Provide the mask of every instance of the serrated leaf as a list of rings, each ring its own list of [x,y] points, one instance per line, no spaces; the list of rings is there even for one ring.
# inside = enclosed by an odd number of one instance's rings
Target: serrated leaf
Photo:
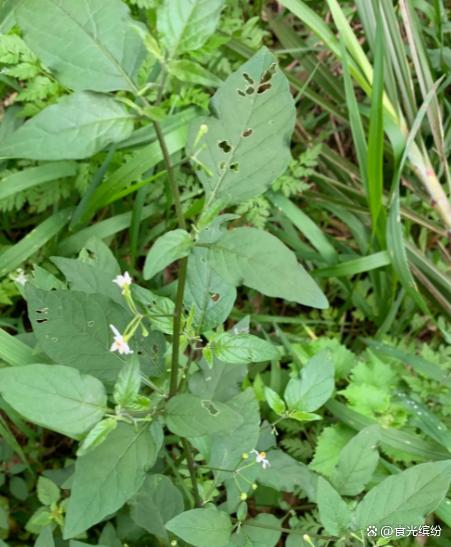
[[[319,476],[317,484],[317,500],[320,519],[327,533],[334,536],[340,536],[347,532],[351,519],[351,512],[344,501],[333,487],[323,478]]]
[[[46,477],[40,476],[37,482],[37,496],[39,500],[43,505],[50,506],[55,503],[57,503],[60,497],[60,491],[57,485],[52,481]]]
[[[342,495],[353,496],[360,493],[371,479],[379,460],[379,455],[377,449],[377,445],[380,438],[379,426],[369,426],[363,429],[354,437],[347,444],[340,453],[338,463],[332,477],[332,482],[335,487]]]
[[[223,403],[200,398],[189,394],[182,394],[171,398],[166,407],[166,420],[167,426],[174,434],[186,437],[196,437],[213,433],[233,430],[242,423],[242,419],[239,414]]]
[[[116,404],[126,407],[135,400],[139,393],[141,382],[141,375],[139,362],[135,357],[124,363],[124,364],[119,372],[114,388],[113,395]]]
[[[218,23],[221,10],[224,4],[224,0],[163,0],[163,1],[157,12],[157,29],[160,35],[160,41],[162,45],[168,52],[170,57],[186,52],[195,50],[200,48],[214,31]]]
[[[131,516],[138,526],[142,527],[148,532],[167,541],[168,535],[165,526],[167,522],[177,515],[183,512],[184,508],[183,496],[180,491],[173,483],[169,477],[158,474],[148,476],[140,490],[130,503],[131,505]]]
[[[436,509],[447,493],[451,477],[451,460],[420,464],[387,478],[370,490],[359,504],[355,512],[356,529],[366,529],[368,525],[381,526],[397,526],[400,522],[404,526],[414,526],[422,524],[426,515]]]
[[[268,404],[273,411],[278,415],[282,415],[286,412],[286,407],[284,402],[276,392],[269,387],[265,386],[264,390],[265,398]]]
[[[132,27],[139,24],[131,19],[126,4],[119,0],[110,0],[100,4],[95,0],[85,0],[81,2],[74,2],[70,0],[21,0],[16,9],[17,20],[24,33],[25,42],[42,60],[46,66],[56,73],[57,78],[67,87],[78,90],[90,90],[107,92],[117,90],[135,90],[133,79],[144,57],[145,50],[138,32]]]
[[[91,156],[111,143],[115,143],[127,138],[133,130],[133,117],[126,111],[124,107],[112,98],[88,92],[79,92],[64,97],[57,103],[49,106],[21,126],[6,140],[0,143],[0,158],[23,158],[37,160],[83,159]]]
[[[79,449],[77,451],[77,456],[81,457],[98,446],[105,441],[109,434],[116,429],[118,422],[115,418],[107,418],[97,423],[89,432],[80,445]]]
[[[162,236],[158,238],[147,255],[144,267],[144,278],[149,279],[175,261],[181,258],[188,256],[193,245],[193,241],[187,231],[180,228],[172,231],[167,232]]]
[[[80,374],[76,369],[58,365],[48,365],[35,364],[20,367],[0,369],[0,392],[5,401],[24,417],[34,423],[73,438],[77,438],[92,427],[103,417],[107,404],[105,389],[102,383],[94,377]]]
[[[311,277],[297,261],[293,252],[274,236],[266,232],[254,228],[242,227],[229,231],[210,247],[208,258],[210,264],[217,273],[227,281],[237,286],[242,284],[271,297],[278,297],[316,308],[328,308],[328,303],[326,297]]]
[[[77,536],[107,516],[121,508],[140,488],[145,478],[146,470],[152,466],[157,456],[155,443],[148,427],[137,430],[131,425],[119,423],[117,427],[101,445],[77,460],[71,493],[68,504],[64,528],[64,538],[68,539]]]
[[[236,298],[236,290],[234,285],[221,278],[208,263],[207,259],[208,255],[208,250],[204,248],[194,248],[191,253],[188,260],[187,276],[184,301],[185,307],[189,310],[194,309],[194,324],[197,330],[201,333],[213,329],[224,322],[229,315]]]
[[[213,508],[203,508],[201,509],[194,509],[180,514],[166,523],[166,528],[171,532],[190,544],[196,547],[222,547],[226,546],[230,538],[232,528],[232,524],[228,514]]]
[[[284,172],[290,162],[291,156],[289,144],[295,121],[295,110],[287,79],[277,65],[277,60],[265,47],[227,78],[216,93],[211,104],[214,115],[197,121],[191,129],[188,148],[197,158],[196,165],[203,164],[207,169],[197,169],[197,174],[206,192],[207,206],[218,200],[225,204],[237,204],[258,196],[264,192],[276,178]],[[208,126],[208,132],[196,143],[200,125]]]
[[[245,364],[273,360],[280,358],[280,353],[274,345],[267,341],[249,334],[236,334],[232,332],[225,332],[218,335],[209,343],[215,357],[224,362],[229,363],[241,363]]]

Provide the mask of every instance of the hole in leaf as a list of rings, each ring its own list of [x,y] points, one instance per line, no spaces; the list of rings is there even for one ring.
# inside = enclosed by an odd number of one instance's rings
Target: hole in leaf
[[[219,164],[219,169],[220,171],[224,171],[226,167],[226,163],[225,161],[221,161]]]
[[[239,163],[237,162],[235,162],[230,164],[229,169],[234,172],[238,172],[239,170]]]
[[[272,85],[271,83],[264,83],[259,86],[257,92],[259,94],[261,94],[270,89],[271,89]]]
[[[213,302],[218,302],[220,299],[220,294],[218,293],[210,293],[210,297]]]
[[[245,91],[244,93],[241,89],[237,89],[237,93],[242,96],[246,96]]]
[[[246,94],[249,95],[253,94],[255,90],[254,87],[250,86],[246,88]]]
[[[253,85],[255,83],[253,79],[252,79],[248,73],[243,73],[243,77],[248,84]]]
[[[44,308],[38,309],[37,308],[36,313],[41,314],[47,314],[48,312],[48,308],[46,307]]]
[[[276,63],[272,63],[269,68],[265,71],[260,80],[260,84],[263,84],[269,82],[272,78],[276,72],[277,68],[277,67]]]
[[[246,129],[243,133],[243,137],[248,137],[252,135],[253,134],[253,130],[250,128]]]
[[[44,318],[40,318],[36,320],[38,324],[40,324],[47,323],[48,321],[48,319]]]
[[[207,400],[203,400],[202,399],[201,404],[208,412],[211,416],[216,416],[219,414],[219,410],[216,407],[212,402],[212,401]]]
[[[230,152],[232,148],[230,144],[229,144],[227,140],[223,140],[218,143],[219,149],[220,147],[223,151],[226,154]]]

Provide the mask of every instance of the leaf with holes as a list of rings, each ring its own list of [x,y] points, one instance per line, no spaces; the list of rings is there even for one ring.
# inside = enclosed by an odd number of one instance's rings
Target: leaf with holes
[[[273,235],[255,228],[241,227],[227,232],[210,246],[208,258],[210,264],[217,273],[227,281],[237,286],[241,284],[259,291],[267,296],[283,298],[316,308],[328,308],[328,303],[326,297],[311,277],[297,261],[295,254]]]
[[[214,401],[204,399],[188,394],[182,394],[174,397],[169,401],[166,407],[166,422],[169,429],[177,435],[185,437],[195,437],[220,432],[231,431],[237,427],[242,423],[242,419],[239,413],[233,410],[225,404]]]
[[[277,65],[276,58],[265,48],[263,48],[224,82],[214,96],[211,104],[213,116],[199,120],[191,129],[188,147],[189,153],[197,159],[192,163],[197,169],[197,174],[207,194],[206,198],[208,206],[218,200],[226,204],[237,204],[262,194],[276,178],[284,172],[291,160],[290,141],[295,121],[295,110],[287,79]],[[199,128],[203,123],[209,130],[199,141]]]
[[[224,4],[224,0],[163,0],[157,12],[157,29],[160,35],[160,39],[161,43],[171,58],[182,53],[199,49],[214,31],[218,23],[221,10]]]
[[[80,374],[76,369],[58,365],[48,365],[34,364],[22,367],[6,368],[0,370],[0,392],[5,401],[19,413],[27,419],[36,424],[58,432],[73,438],[78,438],[102,419],[107,407],[107,401],[104,387],[100,381],[91,376]]]
[[[21,0],[16,9],[17,22],[23,31],[25,41],[65,86],[78,90],[90,90],[107,92],[117,90],[133,90],[135,86],[133,79],[144,58],[145,50],[139,34],[135,28],[139,23],[131,19],[126,4],[119,0],[110,0],[100,3],[96,0],[85,0],[81,3],[70,0]]]
[[[83,159],[91,156],[111,143],[118,142],[128,137],[133,129],[133,118],[122,105],[110,97],[88,92],[79,92],[63,97],[58,103],[50,105],[25,123],[6,140],[0,143],[0,158],[21,158],[39,160]]]

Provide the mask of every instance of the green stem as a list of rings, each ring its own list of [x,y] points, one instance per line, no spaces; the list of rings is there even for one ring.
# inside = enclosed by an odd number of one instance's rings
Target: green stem
[[[182,258],[179,263],[179,275],[174,313],[173,326],[173,341],[171,365],[169,397],[170,398],[177,394],[178,380],[179,358],[182,318],[184,291],[186,282],[187,262],[187,258]]]
[[[197,483],[197,479],[195,469],[195,465],[192,454],[191,449],[188,442],[185,438],[181,438],[181,441],[185,454],[190,475],[193,490],[193,494],[196,507],[199,508],[202,506],[202,501],[199,492]]]

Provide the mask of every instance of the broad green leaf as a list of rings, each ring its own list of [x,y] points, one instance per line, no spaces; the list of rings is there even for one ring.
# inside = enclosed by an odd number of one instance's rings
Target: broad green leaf
[[[242,363],[246,364],[254,362],[259,362],[279,359],[280,355],[277,349],[274,345],[267,341],[249,334],[236,334],[232,332],[224,332],[216,336],[209,344],[215,357],[224,362],[229,363]]]
[[[290,409],[295,409],[307,412],[313,412],[324,404],[332,395],[334,388],[334,367],[327,351],[322,351],[309,360],[301,372],[301,380],[293,379],[289,381],[284,396]]]
[[[247,373],[247,367],[242,364],[236,364],[233,366],[215,359],[211,368],[204,360],[200,360],[199,367],[200,370],[191,375],[189,379],[189,390],[194,395],[222,402],[226,402],[240,392],[241,383]]]
[[[281,522],[273,515],[265,513],[261,513],[255,518],[245,521],[239,531],[235,533],[232,539],[234,545],[246,547],[274,547],[278,544],[281,534]]]
[[[55,503],[57,503],[60,497],[60,491],[57,485],[52,481],[46,477],[40,476],[37,483],[37,496],[39,500],[43,505],[50,506]]]
[[[110,0],[100,3],[96,0],[85,0],[81,2],[74,2],[70,0],[21,0],[16,9],[17,21],[24,33],[25,42],[66,87],[78,90],[110,91],[123,90],[133,91],[136,87],[132,81],[144,57],[145,51],[139,34],[134,26],[139,25],[131,19],[126,4],[119,0]]]
[[[423,524],[425,516],[436,508],[444,498],[448,490],[451,478],[451,460],[420,464],[385,479],[367,493],[357,507],[355,514],[356,529],[365,529],[368,525],[381,526],[395,526],[403,522],[403,526]]]
[[[347,532],[351,519],[351,512],[344,501],[333,487],[323,478],[319,476],[317,484],[317,500],[320,519],[328,535],[339,536]]]
[[[160,36],[160,43],[167,51],[170,57],[186,52],[199,49],[214,31],[218,23],[221,10],[224,4],[224,0],[163,0],[157,12],[157,29]]]
[[[147,255],[144,267],[144,278],[149,279],[175,261],[181,258],[188,256],[193,245],[193,242],[188,232],[182,229],[177,229],[166,233],[162,236],[158,238]]]
[[[229,515],[222,511],[208,507],[210,508],[195,509],[181,513],[166,523],[167,530],[181,538],[184,541],[196,547],[225,547],[229,541],[232,529],[232,524]]]
[[[113,339],[110,324],[115,325],[122,333],[132,315],[122,307],[102,295],[63,290],[45,291],[28,287],[26,292],[29,316],[36,336],[43,351],[56,362],[75,368],[109,382],[114,381],[124,361],[120,354],[109,351]]]
[[[165,526],[167,522],[177,515],[183,512],[184,508],[183,496],[180,491],[166,475],[155,474],[147,477],[143,485],[138,493],[131,501],[131,516],[138,526],[143,528],[150,533],[166,541],[168,536]]]
[[[203,164],[206,168],[197,169],[198,176],[206,192],[207,207],[218,200],[225,204],[237,204],[262,194],[278,176],[284,172],[290,161],[291,157],[289,144],[295,121],[295,110],[287,79],[277,65],[277,60],[266,48],[262,48],[258,53],[227,78],[216,93],[212,101],[213,116],[201,119],[192,126],[188,148],[191,155],[195,154],[197,164]],[[207,132],[199,141],[199,130],[202,124],[207,127]]]
[[[96,447],[100,445],[117,426],[118,422],[115,418],[106,418],[97,423],[89,432],[80,445],[79,449],[77,451],[77,456],[83,456]]]
[[[326,297],[310,276],[297,261],[295,254],[273,235],[255,228],[242,227],[229,231],[210,247],[208,259],[211,266],[215,269],[217,273],[227,281],[237,286],[242,284],[271,297],[277,297],[296,302],[309,306],[323,309],[329,307]]]
[[[315,414],[316,413],[307,412],[296,410],[289,412],[289,417],[296,420],[301,422],[308,421],[313,421],[317,420],[322,419],[321,415]]]
[[[71,437],[77,438],[97,423],[103,416],[107,405],[106,395],[104,387],[96,378],[86,375],[81,375],[76,369],[59,365],[45,365],[35,364],[19,367],[0,369],[0,393],[7,403],[28,420],[39,425]]]
[[[342,450],[339,457],[338,463],[332,477],[332,482],[336,489],[343,495],[350,496],[354,496],[360,493],[371,479],[378,463],[379,459],[379,455],[377,449],[377,444],[380,439],[379,426],[375,425],[364,428],[354,437],[353,437]]]
[[[149,290],[134,284],[132,287],[132,295],[138,302],[144,306],[147,317],[155,329],[163,333],[169,334],[173,334],[173,323],[175,303],[169,298],[158,295]]]
[[[132,425],[119,423],[117,427],[102,444],[77,460],[71,493],[68,503],[64,529],[64,538],[68,539],[78,535],[122,507],[139,489],[143,483],[146,471],[154,464],[157,455],[154,441],[148,426],[138,430]]]
[[[168,71],[171,75],[184,82],[206,86],[218,87],[221,83],[221,80],[214,74],[197,63],[185,59],[183,60],[177,60],[170,63],[168,67]]]
[[[242,419],[240,415],[225,404],[196,397],[190,394],[182,394],[174,397],[169,401],[166,407],[166,422],[169,429],[177,435],[185,437],[196,437],[224,431],[229,431],[234,429],[242,423]]]
[[[220,277],[208,263],[207,259],[208,255],[208,250],[204,248],[194,248],[189,256],[184,300],[185,306],[188,310],[194,309],[194,324],[197,330],[201,333],[213,329],[224,322],[229,315],[236,298],[236,290],[234,285],[229,283]]]
[[[6,140],[0,143],[0,158],[21,158],[39,160],[83,159],[91,156],[111,143],[118,142],[128,137],[133,129],[133,118],[123,106],[110,97],[88,92],[79,92],[64,97],[57,103],[49,106],[25,123]]]
[[[34,545],[34,547],[55,547],[54,539],[53,536],[52,527],[49,525],[42,529],[38,536]],[[1,547],[1,542],[0,545]]]
[[[275,413],[279,415],[283,415],[286,411],[286,407],[284,402],[276,392],[269,387],[265,386],[264,390],[265,398],[267,402],[270,407]]]
[[[122,407],[126,407],[135,400],[139,392],[141,384],[141,376],[139,362],[135,357],[124,363],[124,364],[119,372],[114,388],[113,396],[116,403]]]

